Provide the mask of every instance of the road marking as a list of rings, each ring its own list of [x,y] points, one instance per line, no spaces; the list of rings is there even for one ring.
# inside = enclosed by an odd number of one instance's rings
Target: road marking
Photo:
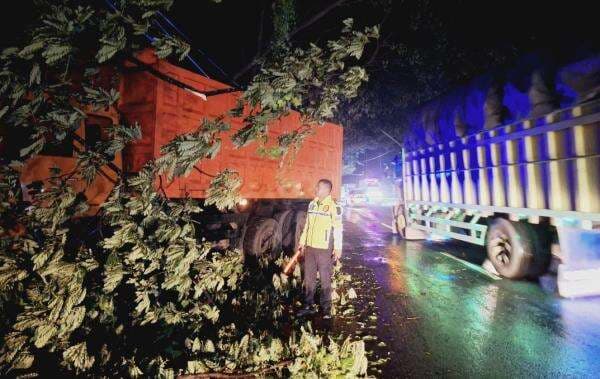
[[[391,229],[389,230],[393,230],[393,227],[382,222],[381,221],[381,225],[385,227]]]
[[[377,221],[377,217],[376,217],[369,211],[365,209],[355,208],[352,210],[355,211],[360,215],[374,221]]]
[[[469,268],[479,272],[480,273],[485,275],[494,280],[501,280],[502,278],[494,274],[490,273],[480,266],[471,263],[444,252],[441,252],[441,254],[454,260],[459,262]]]

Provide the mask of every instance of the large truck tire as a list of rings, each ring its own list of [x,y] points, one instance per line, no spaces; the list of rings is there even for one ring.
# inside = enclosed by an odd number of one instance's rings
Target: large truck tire
[[[510,279],[519,279],[536,277],[544,273],[547,268],[550,256],[549,251],[546,251],[545,246],[540,235],[534,229],[531,225],[521,222],[514,222],[501,218],[495,218],[488,229],[486,240],[487,255],[495,269],[502,277]]]
[[[282,248],[288,252],[293,250],[295,238],[294,217],[294,212],[292,209],[288,209],[279,212],[275,214],[274,218],[278,223],[280,230]]]
[[[301,235],[304,227],[305,221],[306,223],[307,213],[304,211],[297,211],[295,215],[295,234],[294,239],[293,250],[296,251],[298,247],[300,238]]]
[[[245,254],[261,257],[267,255],[273,256],[281,251],[281,239],[280,228],[276,220],[269,218],[258,218],[250,221],[250,223],[244,236],[244,241],[243,245]]]

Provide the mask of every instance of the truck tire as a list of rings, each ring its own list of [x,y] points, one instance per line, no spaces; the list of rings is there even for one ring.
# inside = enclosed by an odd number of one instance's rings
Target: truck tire
[[[280,229],[277,221],[271,218],[256,218],[258,219],[251,220],[244,236],[244,241],[243,245],[245,254],[261,257],[267,255],[274,256],[280,252],[281,248],[281,240]]]
[[[302,233],[306,220],[307,214],[305,211],[297,211],[295,215],[295,233],[293,247],[294,252],[298,248],[300,237]]]
[[[288,251],[292,250],[294,246],[295,231],[294,224],[294,211],[290,209],[279,212],[275,214],[274,218],[279,224],[281,238],[282,248]]]
[[[541,275],[547,267],[547,263],[549,256],[549,252],[545,251],[541,239],[531,225],[521,222],[514,222],[501,218],[497,218],[492,221],[486,237],[486,247],[488,257],[496,270],[502,277],[510,279],[522,279],[528,277],[535,277]]]

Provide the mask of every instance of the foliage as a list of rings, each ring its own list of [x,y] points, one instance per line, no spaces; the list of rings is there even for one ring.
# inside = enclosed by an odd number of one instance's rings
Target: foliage
[[[158,174],[166,173],[169,180],[176,176],[188,175],[192,170],[197,162],[203,159],[213,159],[219,152],[221,145],[221,139],[218,137],[221,132],[229,130],[230,126],[223,121],[221,117],[214,120],[204,119],[201,125],[196,132],[182,134],[174,138],[173,140],[161,147],[162,156],[157,160]]]
[[[308,124],[321,122],[332,117],[341,101],[355,96],[360,85],[368,79],[364,69],[358,66],[348,66],[348,61],[360,59],[366,45],[369,41],[378,37],[378,27],[367,28],[363,31],[353,31],[353,19],[346,19],[340,39],[328,41],[325,49],[312,44],[306,49],[297,48],[289,50],[281,60],[268,60],[263,63],[260,73],[255,76],[241,98],[234,115],[241,115],[245,104],[249,105],[252,110],[244,119],[244,125],[232,138],[236,146],[243,146],[257,139],[266,142],[269,122],[287,114],[294,108],[300,112],[303,123]],[[301,141],[306,134],[297,133],[284,138],[289,146],[289,139]],[[287,146],[279,146],[285,150]]]
[[[118,171],[116,185],[95,218],[80,217],[90,208],[84,191],[94,184],[97,175],[131,142],[142,137],[140,126],[119,121],[105,129],[108,138],[78,151],[76,167],[69,172],[52,169],[47,180],[26,190],[19,181],[25,162],[48,146],[73,138],[91,110],[113,109],[119,99],[117,71],[124,58],[147,46],[145,34],[155,34],[153,17],[171,6],[172,0],[116,0],[106,10],[64,2],[40,2],[40,18],[20,47],[5,49],[0,56],[0,117],[3,135],[11,142],[0,167],[0,334],[3,340],[0,355],[1,374],[36,375],[52,372],[61,375],[137,377],[146,376],[172,377],[182,373],[267,371],[297,375],[364,374],[367,359],[361,342],[325,343],[309,329],[288,319],[286,311],[299,293],[299,270],[292,278],[279,273],[286,259],[250,264],[239,250],[216,251],[203,237],[202,205],[192,199],[168,200],[158,184],[163,176],[170,180],[190,173],[202,159],[214,159],[220,151],[221,134],[230,128],[222,119],[202,120],[197,131],[180,135],[161,148],[162,156],[129,177]],[[330,41],[325,51],[313,45],[307,50],[293,49],[281,60],[266,60],[260,73],[242,96],[255,111],[245,118],[246,126],[234,139],[239,146],[265,136],[267,123],[280,117],[293,108],[301,111],[308,125],[331,116],[341,98],[352,96],[367,76],[360,67],[345,68],[347,58],[360,58],[364,45],[378,33],[376,28],[354,33],[348,20],[340,41]],[[236,204],[241,181],[235,172],[226,168],[213,179],[204,205],[226,210]],[[152,38],[158,56],[184,58],[191,47],[171,36]],[[297,146],[309,129],[279,140],[281,147]],[[294,325],[291,329],[281,328],[285,323]]]
[[[367,361],[364,343],[362,340],[354,342],[346,339],[341,346],[330,338],[327,346],[321,336],[305,331],[303,327],[300,339],[297,343],[292,342],[291,347],[300,357],[295,360],[289,368],[292,377],[312,378],[333,377],[355,377],[364,376],[367,371]]]
[[[212,180],[207,192],[207,198],[204,205],[214,205],[221,211],[233,208],[240,198],[238,195],[238,191],[242,184],[241,180],[238,174],[234,171],[227,169],[220,173]]]

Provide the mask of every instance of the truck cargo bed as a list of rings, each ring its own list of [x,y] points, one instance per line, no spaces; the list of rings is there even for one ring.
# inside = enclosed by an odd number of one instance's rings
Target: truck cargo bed
[[[315,133],[307,138],[290,166],[279,167],[279,161],[258,155],[256,142],[236,150],[229,137],[243,126],[240,118],[225,117],[225,121],[231,124],[231,130],[222,134],[222,150],[215,159],[200,161],[199,168],[209,176],[195,171],[184,177],[163,185],[168,197],[175,198],[187,197],[203,198],[213,176],[226,168],[237,170],[243,182],[241,196],[252,199],[312,199],[314,185],[321,177],[333,181],[333,197],[340,197],[343,132],[339,125],[328,123],[315,127]],[[123,158],[125,170],[134,172],[139,170],[146,162],[159,156],[161,147],[178,134],[190,132],[198,128],[203,118],[211,119],[225,114],[234,107],[241,93],[227,93],[209,97],[206,101],[193,94],[142,71],[126,73],[122,82],[122,98],[119,108],[131,122],[136,121],[141,125],[143,138],[127,148]],[[226,88],[225,85],[158,59],[148,52],[139,58],[155,69],[191,86],[206,91]],[[268,134],[270,141],[267,146],[271,146],[279,135],[298,129],[301,125],[298,113],[293,112],[271,125]]]

